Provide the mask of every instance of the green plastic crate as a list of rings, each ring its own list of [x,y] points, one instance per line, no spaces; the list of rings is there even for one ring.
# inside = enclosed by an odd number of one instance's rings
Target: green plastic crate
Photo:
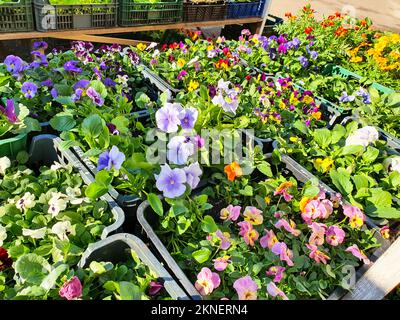
[[[119,4],[119,11],[118,24],[121,26],[128,26],[160,24],[167,24],[181,22],[183,18],[183,0],[169,0],[152,3],[146,2],[135,2],[132,0],[121,0]]]
[[[343,77],[347,78],[352,77],[358,79],[362,79],[363,77],[340,66],[332,64],[327,64],[329,65],[326,65],[323,71],[324,76],[325,75],[340,75]],[[396,91],[395,90],[384,86],[378,83],[374,82],[371,86],[383,94],[388,94],[393,93]]]
[[[0,33],[11,32],[15,32],[34,31],[34,22],[32,6],[32,0],[20,0],[18,1],[14,1],[6,2],[0,5]]]
[[[11,138],[0,140],[0,157],[4,157],[5,156],[13,158],[15,158],[20,151],[22,151],[26,150],[27,144],[27,134],[20,134],[16,136]]]

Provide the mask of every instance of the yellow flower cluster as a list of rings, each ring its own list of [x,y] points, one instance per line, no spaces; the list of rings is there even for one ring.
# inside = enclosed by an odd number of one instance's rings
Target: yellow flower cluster
[[[386,71],[400,71],[400,34],[392,34],[380,37],[375,44],[374,47],[368,50],[367,54],[372,57],[381,70]]]

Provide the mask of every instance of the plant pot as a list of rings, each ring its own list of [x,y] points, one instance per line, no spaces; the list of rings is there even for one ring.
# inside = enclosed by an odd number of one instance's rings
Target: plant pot
[[[4,157],[5,156],[13,158],[15,158],[20,151],[22,151],[26,150],[27,144],[27,134],[20,134],[16,136],[11,138],[0,140],[0,157]]]
[[[96,243],[90,245],[84,253],[78,265],[82,268],[88,267],[91,261],[119,263],[126,261],[130,256],[130,250],[133,250],[138,256],[142,263],[148,267],[159,278],[163,279],[165,288],[170,297],[176,300],[189,300],[189,298],[179,286],[176,282],[155,257],[141,240],[134,236],[129,234],[117,234]]]
[[[92,16],[89,14],[76,14],[74,15],[73,16],[73,28],[76,29],[86,29],[91,27],[92,21]]]

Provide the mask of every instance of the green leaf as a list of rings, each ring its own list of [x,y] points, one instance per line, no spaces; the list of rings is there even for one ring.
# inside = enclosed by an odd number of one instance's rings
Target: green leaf
[[[249,197],[253,196],[253,188],[251,186],[247,185],[246,187],[245,185],[245,188],[241,190],[239,190],[239,193],[245,196],[249,196]]]
[[[16,261],[15,266],[15,271],[19,276],[22,280],[32,284],[40,285],[43,280],[48,275],[51,270],[51,267],[47,260],[42,257],[37,255],[33,253],[29,253],[22,256]]]
[[[352,178],[357,190],[359,190],[363,188],[368,188],[369,186],[369,182],[368,178],[364,175],[356,175],[352,177]]]
[[[309,130],[305,123],[303,121],[297,120],[294,124],[294,128],[295,128],[301,132],[302,133],[306,135],[308,134]]]
[[[273,175],[270,164],[267,162],[263,162],[257,166],[257,169],[262,173],[268,177],[273,177]]]
[[[107,89],[106,87],[101,81],[97,80],[92,80],[90,86],[96,90],[96,92],[100,94],[103,99],[107,97]]]
[[[43,280],[40,286],[46,290],[47,291],[48,291],[55,285],[57,280],[64,271],[67,270],[68,266],[69,265],[63,264],[60,265],[53,269],[51,271]]]
[[[368,163],[371,163],[375,161],[379,155],[379,150],[373,147],[369,146],[362,156],[363,160]]]
[[[162,203],[158,196],[153,193],[149,193],[147,197],[147,199],[151,207],[159,216],[163,216],[164,212]]]
[[[121,301],[122,300],[140,300],[141,298],[141,291],[139,287],[130,282],[124,281],[120,282],[118,282],[118,285],[117,290],[120,296]]]
[[[394,208],[390,207],[380,207],[370,206],[365,209],[365,210],[367,214],[373,217],[377,217],[383,219],[400,219],[400,211]]]
[[[135,96],[135,102],[138,107],[144,110],[151,101],[151,99],[143,92],[137,92]]]
[[[192,253],[192,257],[200,264],[205,263],[210,258],[211,252],[210,250],[206,248],[202,248],[202,249],[195,251]]]
[[[336,187],[341,194],[345,195],[350,195],[353,190],[353,185],[350,180],[350,175],[346,170],[342,168],[338,168],[337,170],[332,169],[330,172],[330,176],[332,180],[332,182]]]
[[[102,171],[98,171],[95,177],[95,181],[101,185],[108,187],[111,183],[113,179],[111,174],[106,170],[100,170]]]
[[[89,266],[90,270],[96,275],[101,275],[107,272],[112,270],[114,266],[113,265],[112,263],[108,262],[109,263],[102,262],[92,261]]]
[[[217,231],[218,229],[218,228],[212,216],[207,215],[207,217],[206,215],[201,223],[201,228],[204,232],[209,233],[213,233]]]
[[[178,217],[177,226],[178,234],[181,235],[185,233],[187,231],[191,224],[191,221],[184,216],[182,215]]]
[[[123,116],[118,116],[111,121],[111,123],[115,125],[117,130],[122,134],[127,134],[129,131],[129,120],[127,117]]]
[[[86,196],[92,199],[97,199],[107,193],[109,188],[96,182],[93,182],[86,188],[85,193]]]
[[[304,194],[305,197],[313,198],[317,196],[319,194],[320,190],[320,188],[315,186],[310,186],[306,188]]]
[[[364,151],[364,147],[360,145],[350,145],[342,148],[339,155],[345,156],[346,155],[355,155],[360,154]]]
[[[392,196],[389,192],[385,191],[380,188],[376,188],[374,189],[370,189],[371,194],[371,198],[366,199],[378,207],[390,207],[392,204]]]
[[[103,130],[104,126],[108,131],[108,129],[105,124],[105,122],[99,115],[95,114],[96,115],[91,115],[83,120],[81,128],[83,134],[89,137],[96,138],[103,132]]]
[[[314,133],[314,138],[318,145],[322,147],[322,148],[326,148],[331,142],[331,133],[329,129],[325,128],[321,129],[316,129]]]
[[[50,126],[51,124],[52,128],[60,132],[67,131],[68,131],[75,127],[76,123],[76,122],[71,114],[61,113],[60,113],[56,115],[50,120]]]

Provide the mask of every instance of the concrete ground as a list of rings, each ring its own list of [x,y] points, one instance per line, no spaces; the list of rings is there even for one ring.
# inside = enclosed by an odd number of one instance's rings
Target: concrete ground
[[[353,13],[356,17],[361,18],[370,17],[378,29],[391,30],[396,32],[400,32],[400,0],[306,0],[271,0],[269,13],[282,17],[287,12],[295,13],[309,2],[317,12],[317,16],[322,17],[323,15],[327,16],[337,11]]]

